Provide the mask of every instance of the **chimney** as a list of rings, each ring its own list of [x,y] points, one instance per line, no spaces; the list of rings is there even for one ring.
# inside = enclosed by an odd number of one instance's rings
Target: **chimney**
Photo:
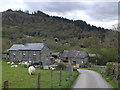
[[[46,41],[47,41],[44,37],[43,42],[43,43],[46,47],[47,46]]]
[[[26,43],[26,38],[23,38],[22,43],[24,46]]]

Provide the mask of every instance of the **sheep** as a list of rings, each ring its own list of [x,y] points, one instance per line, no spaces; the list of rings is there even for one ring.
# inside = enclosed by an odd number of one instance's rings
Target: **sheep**
[[[21,63],[17,63],[20,65],[21,65]]]
[[[14,68],[13,67],[17,68],[19,66],[17,65],[13,65],[10,67]]]
[[[13,65],[15,63],[13,62],[10,64]]]
[[[50,67],[50,68],[53,72],[55,69],[56,68]]]
[[[11,62],[7,62],[8,66],[10,63]]]
[[[35,64],[35,68],[38,68],[37,64],[36,66]]]
[[[28,73],[31,75],[33,75],[35,72],[35,68],[32,66],[31,65],[28,69]]]

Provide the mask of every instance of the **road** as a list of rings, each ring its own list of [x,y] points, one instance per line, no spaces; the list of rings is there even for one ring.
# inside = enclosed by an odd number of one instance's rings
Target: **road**
[[[101,75],[96,72],[89,70],[84,70],[78,69],[78,70],[80,73],[73,86],[73,88],[112,88],[102,77]]]

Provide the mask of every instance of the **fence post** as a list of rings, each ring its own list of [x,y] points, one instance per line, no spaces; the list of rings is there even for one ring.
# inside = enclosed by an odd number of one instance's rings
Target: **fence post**
[[[60,77],[59,86],[61,86],[61,79],[62,71],[62,67],[60,70]]]
[[[8,90],[8,81],[4,81],[4,90]]]
[[[51,88],[53,88],[53,71],[51,69]]]
[[[66,82],[68,77],[67,65],[66,66]]]
[[[38,90],[40,90],[40,73],[38,73]]]

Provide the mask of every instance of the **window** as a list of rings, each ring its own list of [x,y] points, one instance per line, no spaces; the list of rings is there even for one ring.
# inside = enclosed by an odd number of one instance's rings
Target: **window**
[[[16,55],[16,52],[13,52],[13,55]]]
[[[81,63],[83,64],[84,63],[84,59],[82,59]]]
[[[25,60],[25,55],[26,55],[25,51],[22,52],[23,56],[23,60]]]
[[[14,55],[13,54],[13,59],[16,60],[16,56]]]
[[[68,60],[63,60],[64,63],[68,63]]]
[[[36,55],[33,55],[33,60],[36,60]]]
[[[23,53],[24,57],[26,54],[24,50]]]
[[[73,64],[76,65],[76,61],[73,61]]]
[[[34,50],[33,55],[34,56],[36,56],[36,52]]]

